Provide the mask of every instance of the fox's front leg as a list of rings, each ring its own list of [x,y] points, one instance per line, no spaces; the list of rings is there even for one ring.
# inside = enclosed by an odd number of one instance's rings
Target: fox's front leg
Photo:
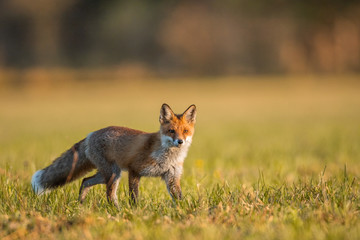
[[[167,186],[167,188],[173,200],[181,200],[182,198],[182,193],[180,183],[180,176],[178,176],[174,174],[169,173],[165,175],[164,174],[163,178]]]

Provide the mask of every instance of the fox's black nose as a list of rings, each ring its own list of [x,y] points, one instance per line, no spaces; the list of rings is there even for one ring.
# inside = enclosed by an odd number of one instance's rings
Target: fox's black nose
[[[179,139],[178,142],[178,144],[182,144],[183,142],[183,140]]]

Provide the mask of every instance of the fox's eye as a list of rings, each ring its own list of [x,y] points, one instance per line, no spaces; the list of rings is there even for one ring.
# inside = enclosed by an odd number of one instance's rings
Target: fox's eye
[[[174,129],[170,129],[169,132],[171,133],[175,133],[175,130]]]
[[[184,133],[187,133],[189,131],[186,129],[185,128]]]

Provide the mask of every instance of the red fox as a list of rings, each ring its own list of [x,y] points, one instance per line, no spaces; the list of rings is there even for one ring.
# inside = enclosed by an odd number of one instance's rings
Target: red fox
[[[116,192],[121,174],[121,171],[128,171],[130,199],[135,203],[138,197],[138,187],[141,176],[161,177],[165,182],[169,193],[174,200],[181,199],[182,195],[180,184],[180,179],[183,169],[183,163],[186,156],[193,137],[196,118],[196,105],[191,105],[183,114],[175,114],[167,104],[163,104],[160,111],[160,131],[153,133],[149,133],[124,127],[108,127],[91,133],[84,139],[74,145],[59,157],[49,166],[36,172],[32,177],[31,185],[35,193],[39,195],[47,191],[65,184],[77,179],[93,169],[97,169],[96,174],[90,177],[84,178],[81,185],[79,195],[79,200],[82,204],[86,195],[91,187],[97,184],[106,184],[106,188],[107,200],[118,206],[118,201]]]

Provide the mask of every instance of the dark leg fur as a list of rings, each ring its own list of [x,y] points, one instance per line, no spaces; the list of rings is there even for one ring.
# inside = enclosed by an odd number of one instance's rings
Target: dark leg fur
[[[94,175],[90,177],[83,179],[80,189],[79,194],[79,200],[82,204],[90,188],[95,185],[100,184],[106,184],[107,201],[115,203],[113,204],[118,207],[117,188],[118,188],[119,180],[121,175],[121,171],[119,167],[115,164],[111,165],[113,166],[109,166],[109,168],[104,168],[107,170],[111,169],[111,171],[100,171],[100,170]]]
[[[121,171],[116,164],[113,167],[113,171],[110,177],[108,176],[105,177],[106,181],[107,191],[107,199],[108,201],[113,203],[116,207],[119,207],[118,204],[117,190],[121,174]]]
[[[129,170],[129,186],[130,200],[130,204],[135,204],[137,203],[138,195],[138,190],[139,186],[140,176],[134,172]]]
[[[98,184],[105,184],[105,181],[103,176],[98,172],[96,174],[90,177],[86,178],[83,179],[80,189],[79,194],[79,199],[80,203],[82,203],[91,187]]]
[[[168,191],[175,202],[175,200],[181,200],[182,198],[182,193],[180,183],[180,179],[175,177],[176,176],[168,175],[166,176],[163,177],[163,178],[167,186]]]

